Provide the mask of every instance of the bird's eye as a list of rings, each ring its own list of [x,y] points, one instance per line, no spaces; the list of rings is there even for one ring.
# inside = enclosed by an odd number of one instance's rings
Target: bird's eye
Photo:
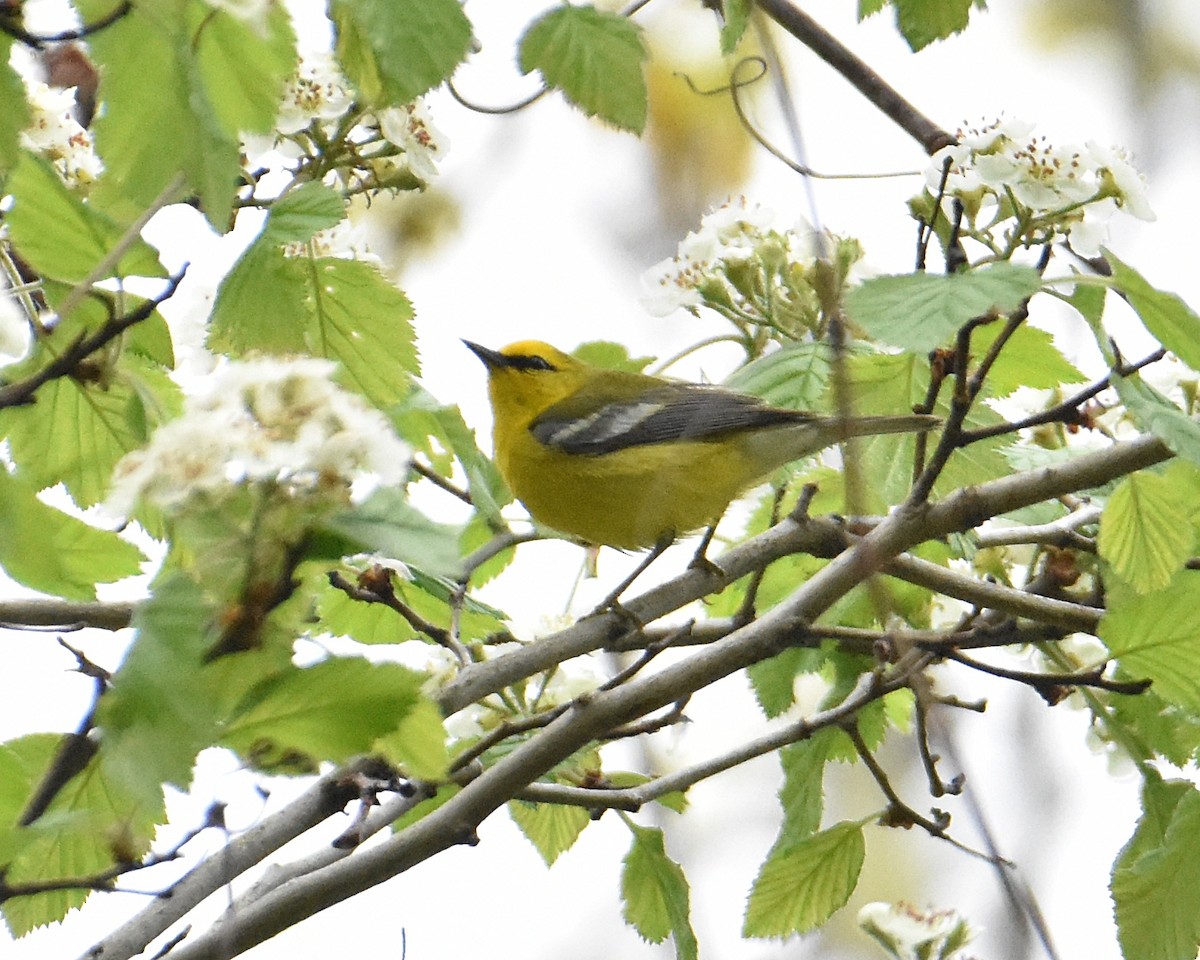
[[[551,371],[557,369],[544,357],[534,354],[511,357],[509,363],[511,367],[522,370],[535,371]]]

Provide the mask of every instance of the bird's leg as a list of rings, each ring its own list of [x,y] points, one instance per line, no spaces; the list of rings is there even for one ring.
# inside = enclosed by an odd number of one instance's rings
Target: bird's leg
[[[719,519],[708,526],[696,551],[688,564],[689,568],[699,569],[724,581],[726,577],[725,571],[716,563],[707,557],[706,552],[712,541],[719,521]]]
[[[665,537],[657,542],[647,555],[630,574],[619,583],[596,607],[588,616],[593,616],[609,612],[613,612],[624,617],[639,628],[645,625],[619,603],[619,598],[632,584],[673,542],[673,538]]]

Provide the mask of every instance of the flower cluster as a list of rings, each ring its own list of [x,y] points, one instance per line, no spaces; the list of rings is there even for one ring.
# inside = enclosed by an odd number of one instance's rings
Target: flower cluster
[[[182,415],[157,430],[146,447],[125,456],[115,467],[113,488],[105,508],[116,515],[129,516],[140,501],[150,503],[173,515],[185,510],[198,499],[210,504],[231,491],[252,484],[262,485],[287,498],[345,502],[368,481],[389,484],[403,480],[410,454],[381,413],[332,382],[333,362],[311,358],[284,359],[264,358],[226,363],[207,379],[201,391],[186,398]]]
[[[1147,201],[1145,181],[1121,148],[1105,148],[1089,141],[1084,147],[1052,145],[1044,136],[1034,136],[1034,124],[1003,118],[980,127],[958,132],[958,142],[935,152],[926,171],[926,193],[913,204],[921,211],[940,193],[946,200],[945,213],[950,216],[949,200],[956,199],[962,203],[968,234],[1006,255],[1019,247],[1044,243],[1065,235],[1077,253],[1094,257],[1107,237],[1109,221],[1119,208],[1147,222],[1156,218]]]
[[[879,943],[889,955],[900,960],[954,960],[962,956],[961,951],[974,936],[966,921],[953,911],[921,911],[906,903],[894,904],[875,902],[866,904],[858,914],[858,925]]]
[[[370,114],[356,105],[353,91],[331,56],[327,55],[305,56],[285,90],[275,126],[281,139],[269,144],[247,141],[247,154],[257,154],[272,148],[290,159],[323,157],[329,167],[350,168],[354,173],[342,176],[364,187],[411,188],[438,175],[437,163],[449,149],[447,139],[434,125],[425,104],[419,101]]]
[[[688,234],[679,245],[677,254],[651,268],[644,276],[643,306],[654,315],[664,316],[681,307],[696,315],[700,307],[707,307],[728,318],[742,330],[761,324],[794,338],[818,328],[822,303],[816,276],[822,265],[835,264],[833,287],[839,286],[861,253],[856,241],[830,239],[835,249],[832,262],[814,259],[812,234],[808,227],[782,226],[773,211],[741,198],[730,200],[702,218],[699,229]]]
[[[31,121],[21,135],[22,145],[48,159],[68,186],[74,189],[87,189],[99,176],[104,168],[96,152],[90,132],[81,126],[75,118],[75,101],[74,88],[61,89],[49,87],[41,81],[29,80],[28,87]]]

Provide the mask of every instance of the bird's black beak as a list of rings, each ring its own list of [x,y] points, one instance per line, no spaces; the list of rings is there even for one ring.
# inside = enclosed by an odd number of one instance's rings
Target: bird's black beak
[[[507,359],[504,355],[496,351],[489,349],[471,341],[463,339],[462,341],[485,365],[490,370],[497,369],[505,366]]]

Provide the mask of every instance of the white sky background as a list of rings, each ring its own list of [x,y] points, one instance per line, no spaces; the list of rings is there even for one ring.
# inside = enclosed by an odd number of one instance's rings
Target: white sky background
[[[471,115],[440,94],[432,99],[436,122],[452,142],[439,184],[461,207],[462,228],[432,255],[412,260],[399,281],[415,304],[425,383],[442,401],[458,403],[484,438],[490,428],[482,369],[457,341],[461,336],[492,346],[534,336],[568,349],[587,339],[618,339],[636,353],[666,356],[704,335],[721,332],[720,321],[650,318],[639,304],[641,272],[671,252],[680,234],[664,232],[645,145],[587,121],[552,95],[516,117]],[[1172,122],[1155,128],[1105,55],[1091,44],[1044,54],[1021,29],[1028,1],[994,0],[992,13],[975,15],[968,33],[913,56],[885,16],[855,26],[852,0],[824,0],[805,7],[926,114],[946,128],[1004,113],[1034,121],[1053,142],[1124,143],[1143,159],[1158,224],[1130,224],[1112,239],[1116,251],[1157,283],[1200,305],[1200,277],[1195,268],[1197,130],[1195,101],[1181,97],[1158,110]],[[397,959],[402,928],[412,960],[441,960],[476,955],[531,958],[667,957],[674,950],[646,945],[621,920],[616,886],[629,834],[614,816],[593,824],[549,872],[501,814],[482,824],[480,846],[453,850],[251,951],[254,960],[359,953]],[[1112,859],[1134,826],[1137,783],[1108,777],[1105,760],[1084,748],[1085,715],[1064,706],[1049,711],[1033,693],[987,682],[958,670],[943,676],[960,697],[989,696],[987,714],[953,716],[958,752],[1003,853],[1017,861],[1030,881],[1063,957],[1118,958],[1106,885]],[[739,938],[744,898],[777,828],[775,762],[768,758],[693,788],[688,817],[645,811],[639,818],[669,817],[668,850],[684,866],[692,886],[692,917],[704,957],[727,959],[883,956],[851,926],[854,912],[868,900],[909,898],[941,908],[955,907],[987,929],[974,946],[979,957],[1009,957],[999,893],[989,868],[919,833],[870,828],[864,881],[825,939],[746,943]],[[831,172],[918,169],[921,151],[824,65],[782,35],[812,167]],[[91,689],[48,634],[9,634],[3,639],[10,667],[0,675],[0,737],[74,728]],[[863,240],[871,270],[910,270],[915,235],[903,202],[918,186],[915,179],[815,184],[823,225]],[[691,702],[692,726],[655,736],[647,754],[657,769],[717,754],[763,729],[741,679],[729,680]],[[579,549],[546,542],[525,547],[523,562],[484,593],[527,631],[563,609],[579,568]],[[485,53],[457,77],[462,93],[488,104],[510,102],[532,88],[512,67],[513,31],[544,3],[468,4]],[[97,897],[65,923],[12,944],[0,932],[0,956],[19,960],[75,956],[144,904],[137,896]],[[237,253],[237,245],[175,226],[162,232],[169,266],[188,258],[194,265],[171,315],[182,324],[204,313],[216,278]],[[178,803],[181,827],[192,826],[212,799],[230,800],[229,824],[235,831],[281,803],[296,787],[280,780],[266,808],[222,757],[205,755],[193,803]],[[799,217],[806,209],[797,175],[761,154],[745,196]],[[883,805],[873,786],[840,770],[833,775],[826,820],[862,816]],[[583,584],[576,607],[585,611],[635,560],[604,551],[599,582]],[[675,372],[721,379],[736,356],[713,350]],[[103,665],[116,665],[124,639],[71,636]],[[1178,28],[1200,38],[1200,10],[1180,0],[1153,6],[1174,10]],[[965,805],[948,799],[956,837],[978,844]],[[917,810],[929,808],[918,770],[897,783]],[[137,890],[166,886],[169,867],[128,878]],[[670,552],[656,568],[667,576],[685,564],[690,545]],[[1087,358],[1085,335],[1068,329],[1062,346]],[[765,101],[760,112],[779,146],[788,146]],[[644,16],[686,6],[685,0],[655,0]],[[908,745],[898,741],[885,759],[899,771]],[[218,837],[203,836],[195,848],[215,849]]]

